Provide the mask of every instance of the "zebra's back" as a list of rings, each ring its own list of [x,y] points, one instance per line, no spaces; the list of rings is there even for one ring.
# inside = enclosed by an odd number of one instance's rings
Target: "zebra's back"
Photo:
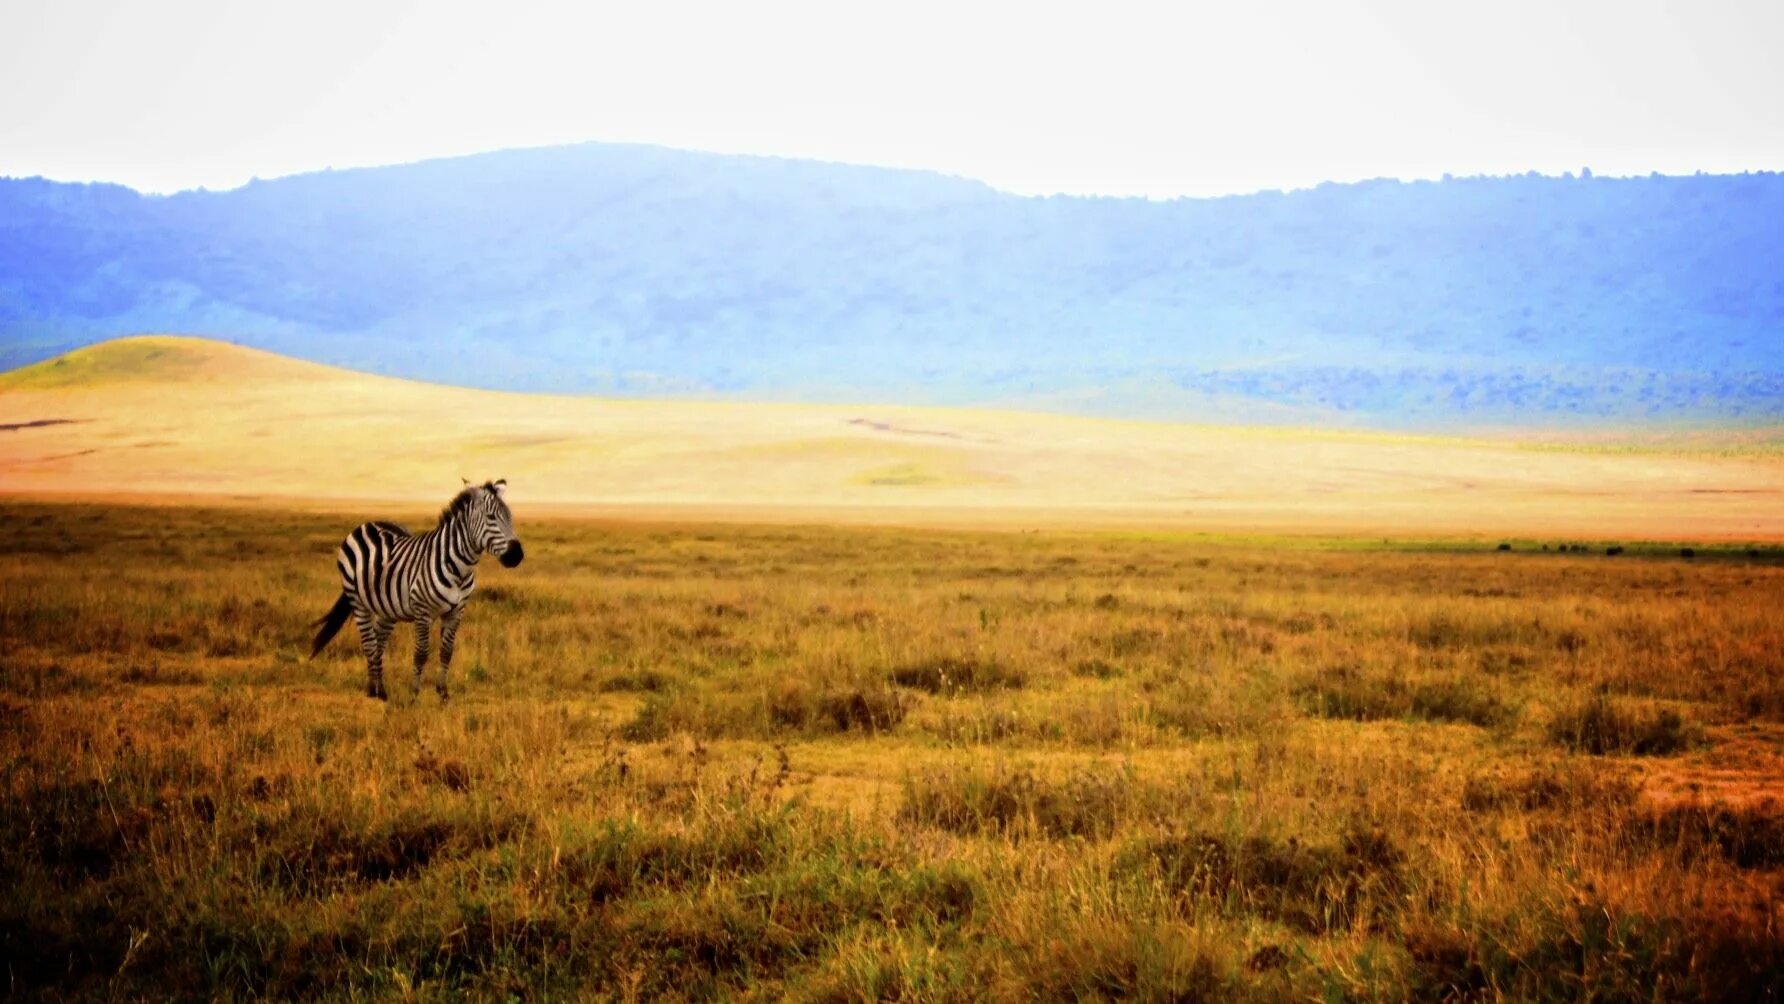
[[[345,592],[377,614],[393,619],[408,620],[414,618],[414,585],[426,571],[426,562],[417,537],[398,524],[386,521],[372,521],[360,525],[347,535],[337,552],[337,563]]]

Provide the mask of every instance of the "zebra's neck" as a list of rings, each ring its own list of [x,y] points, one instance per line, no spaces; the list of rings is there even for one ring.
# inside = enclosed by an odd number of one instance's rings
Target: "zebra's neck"
[[[475,567],[481,556],[471,529],[477,524],[466,512],[455,512],[442,519],[441,523],[431,532],[435,539],[430,542],[438,552],[443,563],[461,580]]]

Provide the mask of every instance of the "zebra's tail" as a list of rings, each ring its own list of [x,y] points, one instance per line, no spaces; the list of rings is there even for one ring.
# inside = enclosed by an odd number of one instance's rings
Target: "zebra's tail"
[[[330,611],[312,625],[320,628],[315,638],[310,658],[314,659],[343,626],[352,611],[353,603],[344,589]]]

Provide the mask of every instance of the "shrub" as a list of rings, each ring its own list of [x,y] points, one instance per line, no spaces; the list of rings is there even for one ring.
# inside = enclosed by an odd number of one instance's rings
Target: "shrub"
[[[1052,936],[1017,946],[1021,993],[1008,995],[1014,998],[1047,1001],[1088,1001],[1133,1000],[1191,1002],[1243,999],[1239,978],[1219,952],[1181,926],[1140,919],[1122,923],[1108,923],[1099,918],[1072,917],[1051,927]]]
[[[1411,690],[1411,713],[1413,717],[1437,721],[1461,722],[1485,727],[1495,725],[1509,718],[1512,712],[1495,695],[1458,676],[1418,682]]]
[[[908,705],[903,696],[889,689],[853,690],[825,694],[820,701],[820,708],[839,732],[855,729],[870,733],[890,730],[902,721],[908,711]]]
[[[1383,675],[1367,675],[1349,667],[1339,666],[1324,671],[1294,689],[1307,712],[1324,717],[1359,721],[1406,718],[1460,722],[1483,726],[1496,725],[1510,717],[1511,710],[1479,682],[1458,677],[1444,677],[1411,682]]]
[[[1625,778],[1594,769],[1587,763],[1568,762],[1537,767],[1528,771],[1506,774],[1490,773],[1471,776],[1465,783],[1461,798],[1463,809],[1473,812],[1513,809],[1523,811],[1554,809],[1574,811],[1603,806],[1621,808],[1633,803],[1639,789]]]
[[[1072,668],[1073,674],[1077,676],[1104,680],[1113,678],[1123,675],[1123,671],[1120,667],[1100,658],[1094,658],[1078,661]]]
[[[484,807],[462,812],[410,806],[391,816],[374,816],[358,813],[331,816],[319,811],[292,816],[285,828],[254,845],[258,878],[278,888],[311,895],[361,882],[377,882],[412,876],[438,861],[498,846],[522,833],[528,824],[520,814]]]
[[[1000,766],[989,772],[972,769],[937,771],[906,779],[899,819],[965,834],[1056,837],[1077,836],[1101,837],[1109,835],[1128,812],[1131,777],[1127,771],[1108,767],[1084,767],[1057,781],[1042,778],[1026,767],[1012,770]]]
[[[1390,900],[1402,891],[1405,855],[1393,839],[1380,829],[1352,824],[1335,842],[1307,844],[1293,837],[1283,840],[1257,835],[1238,837],[1203,833],[1157,837],[1126,847],[1117,861],[1120,868],[1146,871],[1180,896],[1255,912],[1305,932],[1323,932],[1348,927],[1369,912],[1374,897]]]
[[[980,693],[998,689],[1019,689],[1026,683],[1025,673],[998,663],[948,657],[942,657],[894,668],[888,678],[897,685],[925,691],[932,694],[953,695],[964,693]]]
[[[1626,827],[1631,839],[1641,845],[1671,848],[1689,860],[1718,858],[1744,869],[1772,869],[1784,866],[1784,812],[1769,804],[1737,807],[1718,803],[1685,802],[1632,817]]]
[[[471,772],[463,762],[454,758],[441,758],[424,749],[414,763],[418,774],[425,782],[441,785],[452,791],[461,792],[467,791],[471,786]]]
[[[1667,755],[1681,751],[1692,744],[1694,732],[1676,711],[1665,709],[1644,713],[1626,708],[1603,695],[1597,695],[1589,700],[1558,712],[1549,724],[1548,733],[1551,740],[1571,749],[1597,755],[1625,754],[1638,755]]]
[[[967,744],[985,744],[1023,735],[1031,731],[1031,725],[1054,725],[1057,729],[1057,723],[1045,722],[1025,722],[1019,714],[1008,709],[969,706],[963,712],[945,711],[932,731],[950,741]]]
[[[655,693],[665,690],[674,682],[673,678],[659,671],[647,668],[639,668],[619,672],[605,678],[598,684],[597,689],[603,692],[622,692]]]
[[[910,705],[904,695],[888,687],[817,690],[797,681],[790,681],[769,697],[767,709],[769,719],[776,728],[840,733],[855,730],[871,733],[890,731],[906,718]]]
[[[622,727],[620,731],[623,738],[636,742],[658,741],[667,738],[674,730],[673,720],[674,700],[668,693],[651,693],[639,708],[633,718]]]

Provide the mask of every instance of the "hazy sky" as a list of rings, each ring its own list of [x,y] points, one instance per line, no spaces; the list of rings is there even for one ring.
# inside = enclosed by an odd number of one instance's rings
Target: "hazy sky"
[[[118,181],[147,190],[234,186],[250,178],[564,141],[607,140],[936,169],[1023,193],[1212,194],[1364,178],[1593,169],[1605,175],[1784,169],[1784,2],[1390,2],[1079,4],[773,2],[576,4],[213,0],[0,0],[0,174]]]

